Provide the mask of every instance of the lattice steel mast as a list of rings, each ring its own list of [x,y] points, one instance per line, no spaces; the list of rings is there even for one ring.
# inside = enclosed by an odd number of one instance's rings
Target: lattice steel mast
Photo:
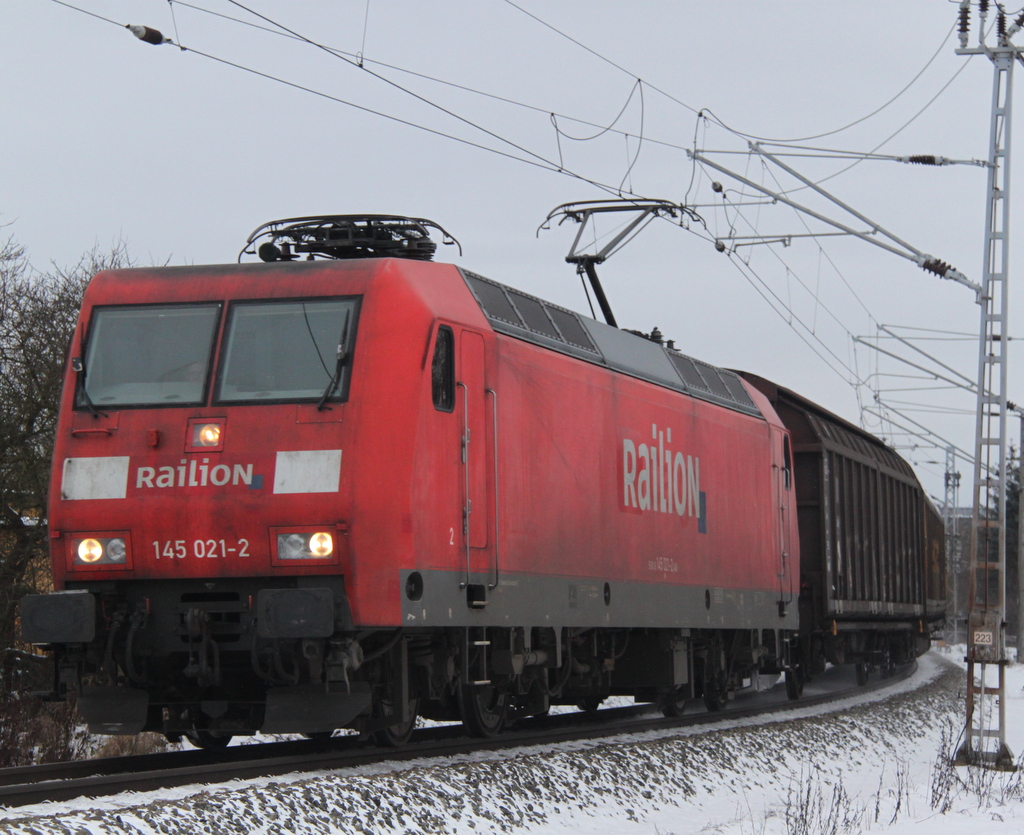
[[[970,613],[968,621],[966,719],[964,740],[957,761],[1011,769],[1014,761],[1006,742],[1005,687],[1007,406],[1009,199],[1013,66],[1023,55],[1010,41],[1024,23],[1023,12],[1008,30],[1005,16],[1000,10],[997,21],[997,43],[993,46],[985,43],[987,0],[980,4],[981,16],[978,46],[967,47],[971,2],[963,0],[960,6],[960,45],[957,55],[987,55],[994,67],[990,132],[982,289],[979,300],[981,308],[973,504],[970,544]]]

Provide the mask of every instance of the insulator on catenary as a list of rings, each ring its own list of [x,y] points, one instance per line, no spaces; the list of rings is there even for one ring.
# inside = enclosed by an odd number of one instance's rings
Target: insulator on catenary
[[[1005,38],[1006,34],[1006,16],[1004,12],[1000,10],[997,17],[997,33],[1000,38]]]
[[[927,165],[939,165],[941,164],[935,155],[910,155],[907,159],[909,163]]]
[[[136,37],[145,42],[154,45],[160,45],[168,41],[160,31],[147,26],[131,24],[125,25]]]
[[[946,276],[947,272],[953,269],[950,265],[938,259],[930,259],[921,264],[922,269],[942,277]]]
[[[965,40],[969,33],[970,23],[970,7],[961,7],[959,11],[959,33]]]
[[[979,5],[979,10],[982,15],[986,15],[988,11],[989,7],[989,0],[980,0]]]

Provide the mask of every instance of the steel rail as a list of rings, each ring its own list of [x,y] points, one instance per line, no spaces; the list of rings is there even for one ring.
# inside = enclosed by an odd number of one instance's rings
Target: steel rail
[[[460,724],[419,730],[413,742],[398,748],[371,747],[354,735],[326,740],[303,740],[240,746],[217,751],[194,750],[0,769],[0,806],[9,808],[87,797],[104,797],[127,791],[142,792],[193,784],[214,783],[354,767],[384,762],[446,757],[461,754],[621,736],[711,725],[726,720],[773,715],[825,704],[887,687],[910,676],[918,667],[915,661],[899,668],[895,676],[778,704],[739,706],[734,703],[722,711],[693,713],[679,718],[641,717],[657,709],[649,704],[522,720],[516,729],[490,739],[467,738]]]

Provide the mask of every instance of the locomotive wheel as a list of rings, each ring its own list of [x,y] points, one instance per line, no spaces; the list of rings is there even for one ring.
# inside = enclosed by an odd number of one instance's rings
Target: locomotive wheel
[[[676,718],[682,716],[685,710],[689,692],[688,686],[681,686],[664,694],[662,698],[660,706],[664,716],[671,718]]]
[[[866,664],[862,662],[856,663],[856,680],[858,686],[863,686],[867,684],[868,678],[868,670]]]
[[[603,699],[599,697],[587,697],[578,701],[577,705],[580,710],[591,714],[597,711],[603,701]]]
[[[409,719],[404,722],[399,722],[380,729],[374,732],[374,737],[379,745],[387,747],[395,747],[403,745],[408,742],[416,726],[418,699],[410,699],[409,706]],[[381,699],[375,703],[374,712],[381,717],[393,716],[397,711],[397,706],[394,701]]]
[[[207,750],[213,750],[226,748],[232,739],[232,734],[224,734],[203,729],[196,729],[186,733],[187,738],[191,744],[199,748]]]
[[[506,723],[508,708],[508,694],[504,689],[492,684],[483,686],[462,685],[458,691],[459,709],[463,723],[472,736],[485,738],[498,735],[503,729]]]
[[[792,668],[787,668],[785,672],[785,681],[787,697],[791,700],[795,700],[799,699],[803,691],[803,683],[799,670]]]
[[[881,666],[881,678],[890,678],[895,674],[896,666],[893,655],[887,650]]]
[[[725,708],[728,698],[728,678],[727,663],[721,636],[713,632],[710,637],[705,656],[700,664],[700,678],[704,704],[708,712],[718,712]]]
[[[703,698],[706,709],[710,712],[717,712],[724,709],[728,701],[727,684],[727,674],[723,668],[711,672],[705,664],[705,673],[703,683]]]

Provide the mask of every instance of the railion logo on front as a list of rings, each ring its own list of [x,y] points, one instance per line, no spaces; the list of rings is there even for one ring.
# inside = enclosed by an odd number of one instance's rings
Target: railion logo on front
[[[239,465],[216,464],[211,467],[209,458],[203,458],[200,463],[193,459],[182,459],[177,466],[168,465],[159,467],[141,466],[136,469],[135,489],[156,488],[223,486],[228,484],[237,485],[245,485],[251,488],[262,488],[262,476],[254,476],[252,464]]]

